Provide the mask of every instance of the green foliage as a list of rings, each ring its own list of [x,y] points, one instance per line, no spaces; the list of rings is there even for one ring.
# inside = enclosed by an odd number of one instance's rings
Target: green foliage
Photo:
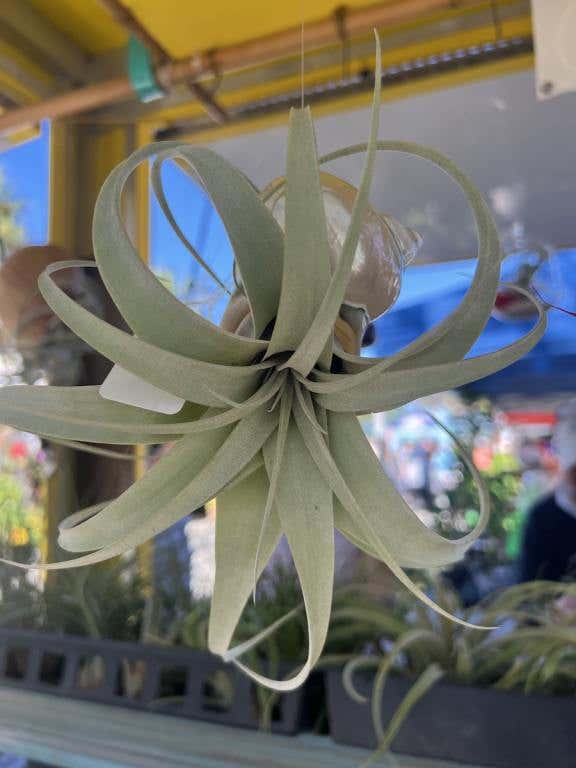
[[[511,453],[495,453],[491,458],[489,466],[480,469],[483,482],[489,494],[492,508],[492,513],[485,530],[483,541],[483,556],[487,564],[501,562],[508,559],[508,545],[511,537],[516,533],[519,523],[518,502],[522,486],[521,472],[517,458]],[[454,536],[454,521],[465,522],[468,528],[476,525],[480,514],[480,508],[477,484],[461,464],[461,481],[452,489],[447,489],[444,493],[448,500],[447,510],[449,515],[436,515],[435,527],[442,535]],[[468,402],[466,415],[457,419],[455,430],[468,451],[472,451],[475,443],[478,439],[492,440],[497,414],[492,403],[485,397]],[[437,513],[445,510],[436,509]]]
[[[292,619],[283,625],[279,631],[269,635],[254,650],[255,657],[267,664],[295,665],[305,660],[306,624],[303,609],[301,588],[293,566],[280,563],[266,570],[259,582],[255,600],[249,602],[238,625],[234,638],[235,643],[244,642],[290,614]],[[365,584],[349,584],[335,589],[332,615],[322,659],[322,665],[337,663],[354,656],[373,644],[378,636],[397,637],[408,628],[399,606],[394,606],[376,594],[370,586]],[[210,599],[194,600],[188,614],[184,617],[174,640],[194,649],[207,649],[208,626],[210,607]]]
[[[5,554],[13,553],[15,547],[34,546],[39,543],[41,532],[41,510],[27,498],[26,492],[21,479],[14,473],[0,472],[0,546]]]
[[[439,679],[446,678],[454,683],[508,690],[520,690],[527,694],[576,695],[576,585],[551,582],[532,582],[512,587],[487,598],[476,606],[466,610],[460,603],[457,594],[439,578],[430,578],[426,586],[441,606],[454,614],[492,629],[485,631],[449,621],[421,605],[406,600],[406,595],[399,595],[397,606],[406,623],[406,630],[399,637],[384,636],[386,651],[382,654],[358,657],[348,662],[344,669],[343,680],[349,695],[358,702],[368,703],[368,699],[355,688],[354,677],[360,670],[375,669],[370,703],[372,720],[379,742],[378,754],[387,750],[403,721],[414,705]],[[392,672],[416,681],[386,728],[382,722],[381,704],[383,691],[388,677]]]
[[[515,470],[499,471],[497,461],[494,467],[487,471],[482,472],[482,477],[490,496],[493,512],[485,532],[485,539],[490,560],[500,562],[506,558],[506,543],[509,536],[515,529],[517,522],[517,501],[521,486],[521,477],[519,472]],[[466,521],[471,527],[476,524],[480,514],[477,489],[473,479],[466,473],[461,483],[454,489],[446,492],[452,510],[461,510],[465,512]]]
[[[0,603],[0,625],[4,626],[115,640],[136,641],[140,639],[143,628],[145,608],[145,594],[143,582],[137,575],[134,562],[130,559],[119,559],[71,573],[65,572],[56,575],[47,586],[35,586],[27,582],[20,582],[16,588],[4,594]]]
[[[18,214],[21,208],[21,203],[14,201],[7,185],[3,170],[0,166],[0,263],[7,257],[12,249],[22,244],[24,237],[24,230],[18,223]]]

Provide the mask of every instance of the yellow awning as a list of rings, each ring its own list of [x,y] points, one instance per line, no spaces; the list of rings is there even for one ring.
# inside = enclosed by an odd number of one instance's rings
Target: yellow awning
[[[205,109],[216,122],[237,123],[239,112],[261,115],[261,102],[286,101],[299,82],[299,27],[304,21],[306,50],[306,87],[333,91],[334,99],[323,98],[322,110],[343,104],[341,89],[331,87],[345,75],[359,78],[373,67],[372,27],[377,25],[382,39],[385,66],[408,73],[413,62],[424,62],[406,90],[406,79],[391,83],[386,95],[401,85],[400,94],[413,93],[415,88],[444,87],[450,82],[444,67],[433,85],[435,56],[470,48],[523,38],[525,47],[511,54],[524,66],[530,65],[531,20],[529,0],[459,0],[383,0],[371,4],[363,0],[350,0],[344,5],[334,0],[271,3],[267,0],[214,0],[204,3],[179,0],[2,0],[0,7],[0,138],[34,126],[42,117],[57,118],[90,113],[95,122],[154,122],[158,128],[167,121],[202,118]],[[141,105],[127,73],[125,49],[130,35],[141,38],[153,55],[151,63],[167,94],[152,105]],[[495,66],[508,55],[471,58],[467,68],[480,71],[484,63],[486,77],[500,70]],[[453,74],[461,81],[463,67],[458,63]],[[344,96],[358,99],[350,88]],[[198,80],[203,91],[189,85]],[[209,93],[215,84],[218,93]]]

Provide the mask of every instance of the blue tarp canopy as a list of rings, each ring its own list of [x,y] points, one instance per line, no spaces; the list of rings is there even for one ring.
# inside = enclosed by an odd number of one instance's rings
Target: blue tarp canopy
[[[470,282],[476,264],[475,260],[463,260],[410,267],[406,271],[401,294],[393,309],[376,322],[377,340],[366,354],[383,355],[398,350],[443,319],[461,301]],[[549,325],[545,336],[524,359],[501,372],[468,386],[470,391],[494,396],[510,392],[529,395],[576,390],[576,318],[552,308],[549,313]],[[572,310],[576,301],[576,250],[566,250],[553,257],[545,275],[538,279],[540,291],[546,300]],[[491,318],[482,336],[471,351],[471,355],[483,354],[510,344],[530,328],[531,323],[519,321],[502,321]],[[519,259],[505,261],[502,272],[502,280],[513,282]]]
[[[416,265],[406,269],[401,295],[392,310],[377,321],[377,342],[365,353],[373,355],[384,355],[398,350],[441,320],[458,305],[471,281],[476,263],[475,259]],[[576,318],[552,309],[549,314],[549,327],[543,339],[523,360],[495,375],[469,386],[469,390],[494,396],[506,393],[531,395],[576,390]],[[175,166],[165,169],[165,182],[170,194],[170,204],[178,221],[182,222],[192,243],[232,288],[232,251],[223,224],[202,189],[193,186]],[[152,266],[159,273],[170,276],[173,287],[182,300],[188,302],[214,322],[218,322],[226,302],[226,296],[215,287],[185,250],[165,220],[157,203],[152,203]],[[576,309],[576,249],[559,251],[537,274],[538,287],[546,300],[572,310]],[[480,354],[498,349],[512,342],[529,329],[530,323],[491,320],[470,354]],[[514,282],[519,264],[531,258],[530,252],[505,259],[502,271],[502,280]]]

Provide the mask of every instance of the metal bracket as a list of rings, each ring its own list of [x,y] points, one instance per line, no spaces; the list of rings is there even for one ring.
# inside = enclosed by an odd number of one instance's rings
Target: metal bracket
[[[130,36],[128,44],[128,75],[133,88],[141,102],[147,103],[163,97],[166,93],[159,84],[156,78],[152,58],[149,51],[143,43],[134,36]]]
[[[201,104],[206,112],[216,124],[222,125],[230,120],[229,115],[216,99],[215,96],[222,81],[222,75],[219,69],[216,58],[216,49],[211,49],[207,54],[213,76],[213,80],[209,87],[196,81],[192,80],[188,84],[189,89]]]

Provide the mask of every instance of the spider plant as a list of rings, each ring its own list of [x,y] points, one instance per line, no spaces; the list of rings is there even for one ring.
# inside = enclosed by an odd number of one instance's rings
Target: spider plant
[[[458,684],[495,688],[499,690],[520,690],[527,694],[576,694],[576,585],[551,582],[533,582],[508,588],[469,609],[463,607],[456,593],[438,577],[430,577],[426,587],[445,609],[472,622],[481,622],[495,627],[490,633],[479,632],[468,624],[456,624],[420,605],[404,603],[403,612],[408,629],[394,642],[388,642],[384,654],[357,657],[346,664],[343,673],[343,683],[350,697],[356,702],[370,705],[373,725],[379,744],[377,751],[368,761],[387,751],[413,706],[442,678]],[[385,686],[390,673],[400,674],[415,681],[386,727],[382,721],[382,703]],[[375,669],[370,699],[357,689],[354,679],[355,673],[368,669]]]

